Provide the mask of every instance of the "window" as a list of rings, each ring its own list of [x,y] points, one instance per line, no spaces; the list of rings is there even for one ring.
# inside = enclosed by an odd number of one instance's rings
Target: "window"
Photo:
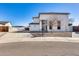
[[[53,25],[51,20],[49,23],[49,29],[52,29],[52,25]]]
[[[57,29],[60,29],[60,26],[58,26]]]
[[[50,24],[49,29],[52,29],[52,26]]]
[[[68,26],[71,26],[73,24],[68,24]]]
[[[58,30],[62,28],[60,27],[61,25],[60,21],[57,21],[57,25],[58,23],[57,28]]]

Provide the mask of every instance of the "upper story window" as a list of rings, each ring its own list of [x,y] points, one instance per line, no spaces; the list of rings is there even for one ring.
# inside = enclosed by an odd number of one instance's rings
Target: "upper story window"
[[[72,24],[68,24],[68,26],[72,26]]]
[[[57,21],[58,26],[60,26],[61,22],[60,24],[60,21]]]

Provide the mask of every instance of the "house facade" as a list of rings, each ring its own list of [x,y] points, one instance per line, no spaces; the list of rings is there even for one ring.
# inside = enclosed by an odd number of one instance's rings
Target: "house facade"
[[[40,31],[51,32],[58,31],[58,32],[62,31],[66,32],[67,31],[72,31],[72,23],[70,23],[69,14],[70,13],[57,13],[53,12],[51,13],[39,13],[39,16],[37,17],[33,17],[33,19],[32,23],[29,24],[29,30],[32,31]]]
[[[0,21],[0,32],[10,32],[12,27],[11,23],[8,21]]]
[[[12,26],[12,24],[8,21],[0,21],[0,32],[13,32],[24,31],[25,29],[25,27],[23,26]]]
[[[25,29],[25,27],[23,26],[12,26],[11,32],[15,32],[24,31]]]

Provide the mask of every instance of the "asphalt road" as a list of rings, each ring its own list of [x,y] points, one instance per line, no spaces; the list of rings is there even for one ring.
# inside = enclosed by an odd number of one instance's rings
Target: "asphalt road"
[[[79,56],[79,43],[75,43],[65,42],[57,42],[51,41],[53,42],[49,41],[36,41],[38,42],[34,41],[36,42],[32,41],[34,42],[30,41],[31,42],[27,41],[26,42],[22,42],[10,43],[2,43],[4,44],[0,43],[0,55],[3,56]]]

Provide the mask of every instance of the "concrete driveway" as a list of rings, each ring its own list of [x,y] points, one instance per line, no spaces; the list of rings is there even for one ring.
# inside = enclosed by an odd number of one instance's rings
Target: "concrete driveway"
[[[7,32],[0,32],[0,37],[4,36]]]
[[[58,42],[56,41],[61,42],[79,42],[79,37],[72,37],[74,38],[70,37],[34,37],[30,34],[32,33],[4,33],[4,35],[0,37],[0,43],[7,43],[14,42],[18,42],[31,41],[55,41]]]
[[[79,37],[79,32],[72,32],[72,37]]]
[[[4,43],[13,42],[19,42],[23,41],[23,39],[27,40],[33,36],[29,33],[10,33],[8,32],[6,33],[2,36],[0,38],[0,43]]]

